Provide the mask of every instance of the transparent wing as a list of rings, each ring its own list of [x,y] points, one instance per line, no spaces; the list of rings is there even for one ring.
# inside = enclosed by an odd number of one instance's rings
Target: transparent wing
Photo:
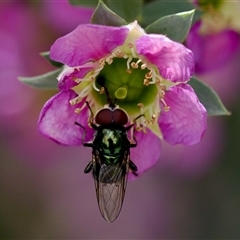
[[[127,178],[129,167],[129,156],[128,151],[126,151],[122,162],[117,164],[109,165],[101,164],[98,158],[100,156],[96,153],[95,157],[95,161],[93,161],[93,173],[95,173],[95,185],[97,198],[100,211],[104,219],[109,222],[113,222],[118,216],[121,210],[125,194],[127,183]]]

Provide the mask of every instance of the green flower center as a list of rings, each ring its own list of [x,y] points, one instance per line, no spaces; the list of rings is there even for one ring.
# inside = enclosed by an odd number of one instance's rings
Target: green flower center
[[[154,84],[145,85],[144,80],[149,71],[148,69],[135,68],[131,68],[131,71],[127,71],[126,64],[127,60],[122,58],[114,58],[112,64],[106,64],[99,74],[96,79],[96,86],[100,89],[103,83],[108,90],[112,98],[116,98],[116,104],[128,112],[132,114],[139,113],[139,108],[138,104],[141,103],[145,106],[147,106],[152,103],[155,99],[158,92],[158,87]],[[92,94],[98,103],[104,105],[107,103],[105,94],[101,94],[97,91],[93,90]],[[138,59],[133,59],[131,63],[135,63]]]

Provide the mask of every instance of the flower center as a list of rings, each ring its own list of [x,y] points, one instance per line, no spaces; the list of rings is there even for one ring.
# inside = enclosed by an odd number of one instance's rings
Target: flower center
[[[139,113],[139,109],[138,104],[141,103],[145,106],[147,106],[153,102],[158,92],[157,86],[154,84],[149,84],[150,79],[145,77],[149,74],[149,70],[145,69],[141,69],[135,66],[136,64],[136,59],[133,59],[130,65],[134,65],[134,68],[127,68],[127,63],[126,59],[120,58],[115,58],[111,64],[106,64],[102,70],[99,74],[96,79],[96,87],[100,89],[103,84],[104,83],[110,94],[112,98],[116,98],[116,102],[120,107],[124,109],[129,113]],[[106,104],[106,96],[103,94],[99,94],[99,92],[94,90],[93,93],[94,98],[102,105]]]
[[[157,122],[158,117],[160,113],[160,102],[163,102],[163,111],[168,111],[169,109],[164,100],[165,90],[176,84],[162,78],[156,66],[149,63],[145,63],[137,53],[133,43],[124,44],[125,48],[127,45],[127,50],[120,47],[114,50],[111,55],[96,62],[91,62],[74,69],[81,71],[81,68],[87,67],[91,67],[93,70],[87,73],[82,79],[76,78],[73,79],[78,85],[72,88],[79,96],[69,101],[72,105],[76,104],[84,98],[89,102],[93,112],[96,112],[100,108],[107,104],[106,95],[102,93],[104,92],[103,85],[107,88],[111,97],[116,99],[116,103],[121,108],[128,112],[131,123],[136,118],[135,126],[137,130],[143,130],[144,133],[147,127],[150,128],[160,137],[162,136],[159,128]],[[74,111],[79,114],[86,105],[86,103]],[[145,117],[137,118],[141,114]]]

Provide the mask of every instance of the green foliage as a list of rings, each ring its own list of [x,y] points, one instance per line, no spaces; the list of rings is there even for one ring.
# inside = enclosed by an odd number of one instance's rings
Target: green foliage
[[[142,25],[146,27],[147,26],[157,20],[165,16],[178,13],[181,12],[189,11],[194,9],[194,7],[190,2],[186,0],[176,1],[163,0],[156,1],[150,2],[150,3],[143,6],[143,10],[142,14],[143,18],[142,21]],[[195,17],[199,16],[198,15],[195,14]]]
[[[73,5],[77,5],[78,7],[78,5],[82,6],[91,7],[96,7],[98,3],[98,0],[69,0],[69,3]]]
[[[169,38],[175,41],[179,42],[183,42],[188,34],[189,31],[191,26],[195,10],[191,10],[191,11],[184,12],[176,14],[169,15],[161,18],[149,25],[145,30],[148,33],[154,33],[166,35]]]
[[[142,15],[142,10],[143,0],[120,0],[122,1],[116,0],[106,0],[106,5],[120,16],[126,20],[128,22],[132,22],[135,20],[141,21],[142,18],[141,13]]]
[[[61,67],[64,65],[62,63],[51,60],[49,54],[50,56],[50,52],[48,50],[47,52],[43,52],[39,54],[44,57],[49,63],[55,67]]]
[[[131,22],[135,20],[141,20],[141,16],[142,10],[143,0],[120,0],[122,1],[116,0],[103,0],[105,1],[99,0],[69,0],[69,2],[73,5],[85,6],[90,7],[96,7],[98,3],[104,2],[105,5],[122,18],[126,20],[127,22]]]
[[[99,3],[92,16],[91,22],[94,24],[97,24],[109,26],[119,26],[126,25],[127,23],[126,21],[116,14],[111,10],[101,1],[99,1]]]
[[[189,84],[192,86],[196,93],[200,101],[204,106],[207,109],[208,115],[214,116],[219,115],[230,115],[230,112],[226,109],[221,100],[215,91],[208,86],[204,83],[196,78],[193,77],[190,81]]]
[[[26,84],[37,88],[44,89],[57,89],[57,85],[58,83],[57,78],[59,74],[62,70],[62,68],[60,68],[53,71],[40,75],[32,77],[19,77],[18,79],[22,82]]]

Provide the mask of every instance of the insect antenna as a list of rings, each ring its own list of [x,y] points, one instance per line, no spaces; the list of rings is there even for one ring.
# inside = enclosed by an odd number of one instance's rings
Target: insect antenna
[[[113,102],[112,99],[107,88],[104,86],[103,85],[104,91],[106,94],[108,104],[109,102],[109,107],[113,109],[115,108],[116,97]]]
[[[108,90],[105,85],[105,78],[103,76],[99,76],[97,79],[97,83],[102,87],[105,93],[107,98],[107,102],[108,102],[110,108],[114,109],[115,107],[116,98],[115,97],[114,102],[112,99],[110,95]]]

